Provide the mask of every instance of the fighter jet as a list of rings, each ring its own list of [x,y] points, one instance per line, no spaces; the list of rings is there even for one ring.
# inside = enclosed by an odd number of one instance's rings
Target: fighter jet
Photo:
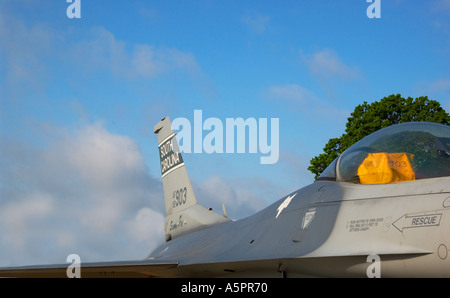
[[[286,195],[271,205],[251,216],[238,220],[230,220],[225,213],[220,214],[198,204],[169,117],[165,117],[154,128],[158,141],[166,213],[165,224],[165,242],[143,260],[81,264],[81,277],[450,277],[450,126],[425,122],[411,122],[389,126],[373,133],[354,144],[331,163],[315,182]],[[0,269],[0,276],[35,277],[67,277],[67,263],[58,265],[6,268]]]

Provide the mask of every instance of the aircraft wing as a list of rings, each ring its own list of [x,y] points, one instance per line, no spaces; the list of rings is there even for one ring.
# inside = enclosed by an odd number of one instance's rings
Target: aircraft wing
[[[150,259],[143,260],[104,262],[81,263],[79,269],[82,278],[118,278],[173,277],[175,276],[171,269],[178,267],[178,262],[150,260]],[[65,264],[44,265],[17,267],[8,267],[0,268],[0,277],[33,278],[67,278],[67,271],[75,270],[69,262]]]

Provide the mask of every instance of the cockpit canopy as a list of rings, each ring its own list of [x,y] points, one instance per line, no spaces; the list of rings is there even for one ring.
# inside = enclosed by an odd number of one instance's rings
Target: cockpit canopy
[[[330,164],[319,177],[318,180],[331,180],[364,184],[371,184],[390,183],[439,177],[450,176],[450,126],[427,122],[408,122],[387,127],[373,133],[354,144]]]

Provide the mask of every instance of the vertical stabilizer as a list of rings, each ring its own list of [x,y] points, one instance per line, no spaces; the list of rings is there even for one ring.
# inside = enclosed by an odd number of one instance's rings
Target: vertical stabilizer
[[[154,131],[158,136],[158,145],[160,157],[161,172],[163,185],[166,214],[165,225],[166,241],[188,232],[219,223],[230,221],[225,217],[220,215],[198,204],[190,182],[184,162],[174,133],[172,129],[169,117],[165,117],[154,127]]]

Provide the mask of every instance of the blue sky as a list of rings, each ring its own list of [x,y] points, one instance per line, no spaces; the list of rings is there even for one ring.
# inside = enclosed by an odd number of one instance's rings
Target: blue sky
[[[313,182],[313,176],[307,169],[310,159],[321,152],[328,139],[339,136],[344,132],[346,120],[355,106],[365,101],[373,102],[391,94],[415,97],[424,96],[439,101],[446,111],[450,111],[450,0],[380,0],[381,18],[368,18],[366,11],[370,4],[364,0],[270,1],[156,1],[81,0],[81,19],[69,19],[65,11],[70,4],[63,0],[0,0],[0,192],[0,266],[52,263],[64,263],[67,255],[77,252],[83,261],[121,260],[143,258],[163,240],[163,206],[157,140],[152,127],[164,116],[188,118],[193,123],[194,110],[202,110],[203,119],[214,117],[224,122],[226,118],[278,118],[280,155],[277,164],[260,165],[260,154],[183,154],[199,202],[220,211],[222,202],[226,204],[229,217],[237,219],[247,216],[299,188]]]

